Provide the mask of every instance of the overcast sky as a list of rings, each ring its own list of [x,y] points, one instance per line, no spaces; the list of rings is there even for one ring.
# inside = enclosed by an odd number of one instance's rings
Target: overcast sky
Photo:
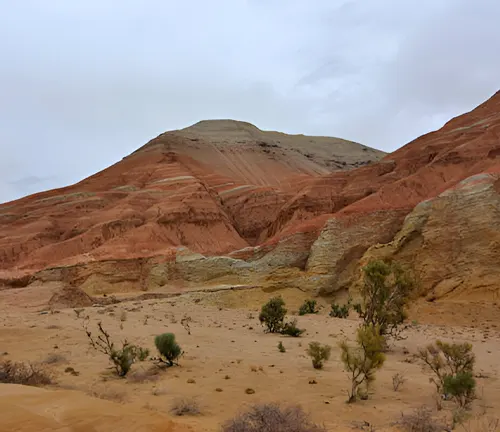
[[[500,88],[500,0],[84,0],[0,0],[0,203],[37,191],[73,183],[114,163],[160,133],[188,126],[202,119],[229,118],[248,121],[263,129],[296,133],[337,136],[389,151],[432,129],[436,129],[452,117],[474,108]]]

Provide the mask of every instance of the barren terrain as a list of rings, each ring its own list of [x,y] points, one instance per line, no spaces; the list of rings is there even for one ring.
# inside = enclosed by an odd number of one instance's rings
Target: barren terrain
[[[302,405],[317,422],[324,423],[329,431],[356,430],[371,425],[377,430],[398,430],[394,423],[402,414],[425,404],[435,409],[433,384],[429,382],[430,375],[413,356],[417,349],[438,338],[448,341],[472,343],[477,357],[476,371],[479,397],[474,406],[474,413],[492,416],[500,412],[500,389],[498,356],[500,352],[500,332],[498,316],[482,319],[483,328],[466,327],[453,322],[453,316],[438,304],[417,308],[418,320],[411,316],[404,340],[396,342],[388,354],[387,362],[378,374],[370,399],[346,405],[346,393],[349,383],[340,361],[338,343],[345,338],[352,340],[358,323],[353,317],[345,320],[328,317],[326,303],[319,315],[298,316],[299,326],[308,330],[300,339],[266,334],[258,321],[258,308],[271,294],[255,289],[246,291],[221,291],[214,293],[189,293],[170,298],[139,301],[126,301],[109,306],[86,307],[79,318],[73,309],[42,311],[37,307],[36,293],[28,293],[31,301],[24,305],[6,302],[8,296],[15,296],[17,290],[3,291],[0,306],[0,336],[3,359],[50,363],[44,366],[52,372],[57,382],[54,393],[41,397],[30,390],[12,390],[12,386],[0,385],[0,430],[54,430],[54,425],[79,425],[84,429],[70,428],[59,430],[120,430],[183,431],[182,427],[191,427],[193,431],[217,431],[223,422],[251,404],[270,401]],[[90,350],[80,317],[88,315],[91,330],[99,320],[117,341],[124,338],[154,351],[153,336],[168,331],[174,333],[185,352],[178,367],[161,370],[151,361],[135,364],[127,379],[114,376],[105,356]],[[305,350],[310,340],[330,344],[333,348],[332,356],[322,371],[313,369]],[[176,417],[170,413],[171,407],[182,398],[197,400],[201,415]],[[290,289],[281,292],[291,313],[307,298],[305,292]],[[402,373],[407,380],[397,393],[392,389],[392,375]],[[445,409],[435,415],[449,420],[452,402],[444,402]],[[111,400],[114,404],[89,402],[82,395]],[[184,317],[190,317],[190,335],[181,323]],[[439,312],[447,325],[434,324]],[[276,347],[280,340],[287,351],[281,354]],[[122,421],[110,421],[110,412],[120,417]],[[54,364],[49,361],[52,354],[60,356]],[[78,374],[64,373],[67,367],[73,368]],[[255,394],[246,394],[247,387],[255,390]],[[17,300],[22,299],[23,289],[19,289]]]

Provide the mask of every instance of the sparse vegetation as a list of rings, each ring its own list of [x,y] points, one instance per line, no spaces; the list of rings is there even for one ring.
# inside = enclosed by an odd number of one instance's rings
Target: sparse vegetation
[[[368,392],[370,384],[375,380],[375,374],[377,370],[381,368],[385,360],[385,356],[382,351],[385,343],[384,337],[380,334],[380,330],[378,326],[360,326],[357,331],[357,346],[353,347],[349,346],[346,340],[340,343],[341,353],[341,359],[350,375],[351,385],[351,389],[348,393],[348,403],[355,402],[358,398],[365,399],[368,397]]]
[[[201,410],[199,404],[195,399],[191,398],[187,399],[188,398],[181,398],[183,399],[178,399],[174,401],[171,407],[170,411],[173,415],[178,416],[193,416],[201,414]]]
[[[58,364],[67,362],[67,360],[62,354],[54,353],[50,353],[52,354],[48,354],[46,358],[43,361],[44,364]]]
[[[336,303],[332,303],[331,306],[331,310],[329,314],[332,317],[345,319],[348,318],[350,309],[351,307],[351,299],[349,299],[348,303],[343,305],[340,305]]]
[[[293,320],[289,322],[284,324],[283,328],[281,331],[282,334],[294,337],[298,337],[302,335],[305,331],[305,329],[301,329],[297,327],[297,321],[298,320],[294,319]]]
[[[312,364],[315,369],[322,369],[325,361],[326,361],[330,358],[331,350],[331,346],[327,345],[322,345],[318,342],[311,342],[307,350],[307,354],[312,358]]]
[[[84,327],[91,346],[93,349],[106,355],[112,363],[116,371],[119,376],[125,376],[130,370],[133,363],[145,360],[149,354],[149,350],[130,344],[126,340],[122,342],[122,346],[119,350],[115,347],[115,343],[111,339],[110,334],[104,329],[101,322],[97,323],[98,333],[97,337],[94,337],[86,324]]]
[[[279,352],[284,353],[286,352],[286,349],[281,341],[278,344],[278,348]]]
[[[319,312],[317,308],[317,301],[315,300],[305,300],[305,302],[303,303],[299,309],[299,315],[313,314],[317,314]]]
[[[280,297],[273,297],[262,307],[259,317],[261,324],[265,326],[268,333],[279,333],[295,337],[299,337],[305,330],[297,327],[297,320],[295,319],[289,322],[285,323],[285,318],[287,311],[284,300]]]
[[[380,334],[387,337],[400,337],[401,325],[407,317],[406,308],[408,302],[415,285],[414,281],[402,267],[395,262],[372,261],[363,268],[364,276],[364,282],[360,291],[362,302],[354,305],[353,307],[364,322],[365,326],[378,326],[380,330]]]
[[[37,364],[33,363],[12,362],[7,360],[0,363],[0,383],[25,385],[30,386],[41,386],[53,384],[53,378],[44,368]]]
[[[392,377],[392,381],[393,389],[396,393],[404,383],[406,380],[403,374],[399,373],[395,373]]]
[[[325,428],[314,423],[300,406],[281,407],[279,404],[269,403],[271,404],[262,404],[253,406],[247,411],[230,420],[223,425],[222,432],[261,432],[265,431],[274,432],[326,432]]]
[[[472,350],[472,345],[468,343],[446,343],[439,340],[434,344],[430,344],[425,348],[419,350],[418,356],[435,375],[431,380],[436,386],[438,394],[448,395],[452,397],[459,407],[468,408],[475,398],[475,380],[473,376],[473,370],[475,362],[475,356]]]
[[[284,321],[287,311],[284,300],[280,297],[274,297],[269,300],[265,305],[263,305],[259,316],[259,320],[266,328],[268,332],[273,333],[279,333],[283,329],[284,325]]]
[[[400,419],[397,423],[400,427],[402,431],[407,432],[440,432],[446,430],[445,426],[434,420],[432,410],[425,406],[422,406],[410,414],[402,414]]]
[[[174,333],[165,333],[155,337],[155,345],[160,355],[160,361],[164,363],[169,367],[177,364],[176,361],[182,354],[182,349],[176,341]]]

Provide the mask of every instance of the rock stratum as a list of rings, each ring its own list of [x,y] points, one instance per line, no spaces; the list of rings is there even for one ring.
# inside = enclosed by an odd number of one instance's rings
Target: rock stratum
[[[293,287],[321,295],[333,295],[357,285],[360,265],[372,258],[393,257],[412,267],[418,275],[427,298],[499,298],[497,266],[500,248],[500,92],[477,108],[446,123],[440,130],[425,135],[387,155],[365,146],[333,138],[297,136],[262,131],[247,123],[231,121],[204,121],[186,129],[164,133],[118,163],[73,186],[42,193],[0,205],[0,282],[6,287],[46,284],[59,287],[55,298],[72,300],[75,287],[90,295],[134,291],[164,291],[214,285],[247,285],[275,289]]]

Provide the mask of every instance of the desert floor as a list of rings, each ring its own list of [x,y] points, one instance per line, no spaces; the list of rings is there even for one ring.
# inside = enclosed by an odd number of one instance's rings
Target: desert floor
[[[353,341],[358,321],[353,318],[345,320],[328,317],[327,303],[318,315],[297,316],[299,327],[308,330],[301,338],[294,338],[264,333],[258,319],[259,306],[272,295],[259,290],[224,292],[210,294],[190,293],[173,298],[142,301],[128,301],[112,305],[86,308],[80,315],[89,317],[89,329],[95,331],[97,322],[101,321],[115,341],[126,340],[150,349],[154,355],[154,335],[172,331],[185,352],[178,367],[160,370],[151,360],[135,364],[127,378],[114,377],[106,356],[91,350],[80,319],[72,308],[42,313],[34,301],[30,307],[12,307],[24,297],[21,291],[2,292],[0,298],[0,357],[15,361],[44,362],[57,379],[56,389],[72,390],[125,405],[130,412],[137,409],[157,413],[167,413],[177,424],[190,426],[194,431],[217,431],[222,423],[251,404],[274,401],[289,404],[300,404],[317,422],[322,423],[331,431],[360,429],[365,421],[378,430],[389,430],[403,413],[425,404],[435,409],[434,386],[429,381],[430,375],[413,356],[419,348],[439,338],[446,341],[472,342],[477,359],[476,372],[479,399],[474,403],[474,413],[500,417],[500,384],[499,379],[500,330],[496,308],[487,311],[479,305],[438,306],[425,304],[415,308],[404,335],[406,339],[395,343],[388,354],[386,364],[378,373],[370,399],[353,404],[345,404],[349,382],[341,364],[338,342],[346,338]],[[318,341],[332,346],[332,355],[323,370],[314,370],[305,351],[310,341]],[[170,414],[171,407],[181,399],[195,399],[201,408],[201,415],[176,417]],[[296,311],[305,294],[292,291],[282,291],[290,312]],[[462,308],[475,315],[474,327],[463,326],[463,321],[453,315]],[[406,380],[398,392],[393,391],[392,376],[396,373],[403,374]],[[444,402],[444,409],[436,416],[449,418],[453,402]],[[183,318],[189,318],[190,335],[182,323]],[[277,346],[281,340],[287,351],[280,354]],[[78,372],[77,376],[64,372],[69,366]],[[50,363],[51,354],[59,354],[58,362]],[[255,390],[253,394],[245,393],[248,388]]]

